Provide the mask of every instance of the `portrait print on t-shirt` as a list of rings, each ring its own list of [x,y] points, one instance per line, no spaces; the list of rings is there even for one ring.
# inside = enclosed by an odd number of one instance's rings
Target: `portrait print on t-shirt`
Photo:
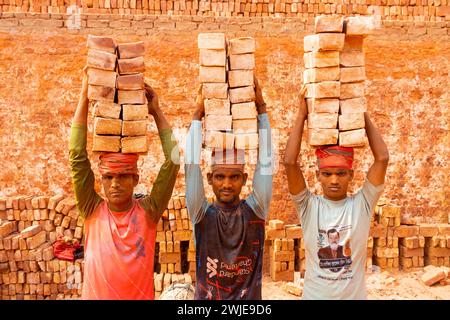
[[[351,224],[346,226],[337,226],[331,227],[326,230],[319,230],[318,237],[318,248],[319,266],[321,269],[325,269],[335,273],[340,271],[344,268],[351,273],[351,264],[352,264],[350,239],[351,231]]]

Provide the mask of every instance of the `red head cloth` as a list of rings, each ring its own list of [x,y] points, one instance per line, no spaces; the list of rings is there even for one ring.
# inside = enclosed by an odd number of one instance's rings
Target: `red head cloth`
[[[213,151],[211,158],[211,171],[213,172],[219,168],[234,169],[241,170],[239,171],[244,172],[245,162],[245,151],[240,149],[227,149],[223,150],[217,149]]]
[[[350,147],[332,146],[325,146],[316,149],[316,153],[318,164],[319,169],[328,168],[337,168],[352,169],[353,163],[354,150]]]
[[[102,153],[99,158],[100,161],[99,168],[101,175],[112,174],[133,174],[138,175],[137,161],[139,157],[137,154],[112,153]]]

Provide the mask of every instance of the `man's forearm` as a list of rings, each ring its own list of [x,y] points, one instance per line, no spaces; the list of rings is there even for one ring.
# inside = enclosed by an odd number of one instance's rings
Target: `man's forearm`
[[[299,112],[296,121],[295,125],[290,134],[287,144],[284,157],[284,165],[296,165],[298,156],[300,152],[302,136],[304,127],[304,123],[306,119],[306,115]]]
[[[88,111],[88,105],[89,101],[86,95],[82,94],[79,99],[77,107],[72,123],[75,124],[80,124],[87,125]]]
[[[159,107],[153,115],[153,117],[157,126],[158,130],[159,134],[160,133],[165,129],[169,129],[171,128],[169,123],[167,120],[167,119],[164,114],[160,108]]]
[[[370,147],[374,157],[375,161],[382,162],[387,162],[389,159],[389,154],[388,149],[381,135],[378,130],[374,125],[366,112],[365,115],[365,127]]]

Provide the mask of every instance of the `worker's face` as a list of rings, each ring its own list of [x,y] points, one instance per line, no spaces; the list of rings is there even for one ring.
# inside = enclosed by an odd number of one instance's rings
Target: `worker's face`
[[[340,168],[325,168],[323,169],[319,169],[316,173],[317,178],[322,186],[325,198],[336,201],[339,200],[344,199],[347,195],[348,186],[353,178],[353,170],[346,169]]]
[[[337,250],[339,242],[339,235],[336,231],[335,233],[329,233],[328,238],[329,243],[332,250]]]
[[[215,195],[218,201],[224,204],[237,204],[240,199],[241,188],[245,185],[248,175],[239,170],[235,169],[223,168],[218,168],[212,173],[207,173],[208,182],[212,187]]]
[[[133,191],[139,180],[139,176],[131,174],[107,174],[102,176],[102,183],[106,197],[113,206],[119,208],[125,207],[132,201]]]

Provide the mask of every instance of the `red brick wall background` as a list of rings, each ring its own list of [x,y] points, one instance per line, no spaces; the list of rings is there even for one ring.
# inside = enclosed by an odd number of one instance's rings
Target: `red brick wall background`
[[[49,13],[67,13],[68,8],[75,6],[82,8],[82,13],[109,14],[143,14],[184,15],[226,17],[237,16],[252,17],[273,16],[302,17],[307,18],[319,14],[342,14],[346,15],[357,14],[361,15],[376,14],[385,20],[432,21],[444,21],[444,17],[450,14],[449,0],[233,0],[127,0],[44,0],[40,1],[24,0],[0,0],[0,12],[26,12]]]
[[[243,35],[254,36],[257,42],[256,58],[258,79],[262,83],[272,127],[276,129],[280,143],[278,151],[282,155],[290,127],[294,119],[303,66],[303,36],[312,33],[312,25],[298,18],[199,18],[194,17],[82,15],[82,28],[78,30],[66,30],[64,15],[2,13],[0,21],[0,148],[3,159],[0,171],[0,195],[71,193],[67,147],[71,119],[75,110],[81,83],[81,72],[86,60],[86,34],[112,34],[120,41],[144,40],[146,44],[146,75],[159,94],[162,107],[174,127],[184,129],[189,125],[197,86],[198,64],[197,33],[209,30],[225,32],[230,37]],[[450,120],[449,71],[450,59],[449,22],[430,22],[384,21],[383,27],[365,40],[367,79],[366,95],[370,114],[386,140],[391,156],[384,197],[386,202],[402,206],[403,214],[419,217],[418,221],[448,222],[450,190],[449,182]],[[295,212],[288,196],[284,169],[280,168],[274,178],[274,189],[270,218],[279,218],[291,222],[296,221]],[[141,183],[137,191],[150,187],[163,160],[154,123],[149,121],[151,144],[149,156],[142,160]],[[357,151],[357,172],[352,190],[360,187],[371,160],[370,150]],[[316,190],[314,153],[304,145],[302,158],[309,186]],[[184,193],[184,173],[182,169],[178,177],[175,193]]]

